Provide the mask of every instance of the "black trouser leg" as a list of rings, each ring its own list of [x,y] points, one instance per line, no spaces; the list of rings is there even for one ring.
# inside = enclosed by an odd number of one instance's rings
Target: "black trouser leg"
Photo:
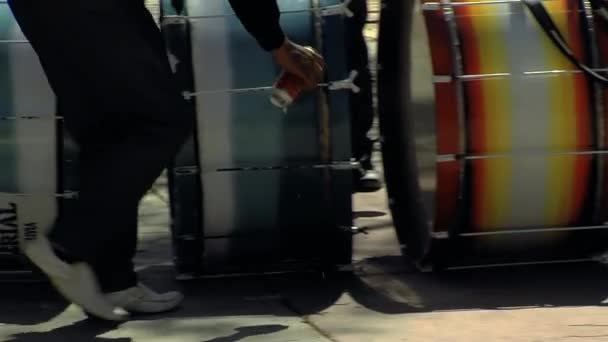
[[[75,214],[62,219],[53,231],[51,238],[71,257],[90,262],[96,270],[105,291],[116,291],[134,285],[136,279],[132,267],[132,259],[136,251],[137,211],[140,200],[175,155],[191,131],[193,119],[175,83],[165,54],[160,33],[142,3],[122,0],[97,0],[68,2],[13,0],[11,7],[23,31],[36,50],[52,87],[60,101],[66,127],[80,146],[79,193]]]
[[[373,142],[367,135],[372,126],[374,117],[372,85],[371,73],[369,67],[369,59],[368,50],[364,36],[363,31],[367,18],[368,13],[366,0],[353,0],[350,7],[354,14],[354,17],[346,19],[346,28],[347,62],[349,70],[357,70],[359,73],[356,83],[361,89],[361,92],[357,94],[351,93],[350,97],[351,115],[351,128],[353,157],[359,160],[364,159],[365,163],[371,155],[373,146]]]

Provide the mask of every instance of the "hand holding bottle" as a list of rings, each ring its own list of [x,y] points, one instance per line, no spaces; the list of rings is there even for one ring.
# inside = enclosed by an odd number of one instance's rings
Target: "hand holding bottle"
[[[290,73],[298,77],[302,81],[305,91],[310,91],[323,81],[325,70],[325,62],[322,56],[311,48],[301,46],[290,41],[289,39],[285,39],[285,41],[281,47],[272,52],[274,58],[277,64],[282,67],[285,72]]]

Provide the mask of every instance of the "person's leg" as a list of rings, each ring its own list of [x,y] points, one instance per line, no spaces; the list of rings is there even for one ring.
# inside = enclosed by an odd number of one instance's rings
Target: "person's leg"
[[[380,179],[372,164],[373,141],[367,136],[373,124],[374,116],[372,85],[372,79],[369,67],[369,59],[368,50],[363,31],[367,21],[368,9],[366,0],[353,0],[350,7],[354,14],[352,18],[346,18],[346,30],[347,62],[349,70],[357,70],[359,74],[356,83],[361,89],[360,93],[350,95],[351,118],[351,136],[353,157],[361,163],[362,169],[358,174],[359,190],[368,191],[378,190],[381,186]]]
[[[131,261],[135,246],[137,211],[139,201],[178,150],[190,132],[193,119],[173,80],[167,58],[141,34],[141,27],[126,8],[123,1],[112,0],[81,2],[70,2],[69,6],[54,2],[30,2],[14,1],[16,17],[21,17],[25,34],[36,49],[52,86],[61,101],[66,127],[80,145],[80,183],[76,214],[66,218],[53,230],[51,238],[64,253],[74,259],[89,262],[103,273],[111,267],[129,269],[122,280],[111,279],[114,284],[125,282],[121,287],[133,285],[134,280]],[[45,15],[36,17],[36,24],[27,20],[33,17],[33,7]],[[91,110],[83,113],[83,97]]]
[[[133,260],[136,253],[137,242],[138,208],[139,202],[145,191],[134,197],[138,200],[129,201],[130,214],[127,210],[115,224],[122,227],[119,239],[114,239],[112,246],[113,254],[107,254],[101,259],[95,261],[93,267],[99,277],[102,290],[107,293],[124,290],[137,285],[138,281],[134,268]],[[165,73],[170,73],[166,50],[162,35],[153,18],[145,7],[143,1],[129,3],[125,9],[129,17],[142,40],[155,54],[160,62],[164,64],[163,68]],[[118,134],[127,137],[132,129],[128,127],[133,124],[140,125],[138,121],[127,120],[121,123],[116,120],[112,126],[117,130],[116,123],[125,128],[127,132]],[[174,105],[177,116],[182,107],[179,103]],[[132,182],[128,178],[121,177],[117,182]],[[178,133],[176,138],[183,137],[184,133]],[[168,152],[168,161],[174,152]],[[141,88],[149,87],[151,85],[143,84]],[[185,125],[186,129],[193,126]],[[159,174],[158,170],[153,174]],[[125,131],[119,129],[119,132]],[[162,149],[158,152],[162,153]]]
[[[49,233],[45,230],[29,231],[28,238],[21,241],[21,247],[24,254],[49,277],[50,281],[54,286],[66,299],[80,306],[91,314],[104,319],[121,321],[127,319],[125,311],[119,311],[102,295],[96,277],[89,264],[52,247],[47,235]],[[65,49],[61,49],[62,30],[53,31],[54,23],[50,20],[55,20],[59,23],[63,23],[72,16],[66,11],[65,16],[62,8],[63,3],[58,3],[55,9],[58,13],[48,12],[48,3],[25,0],[9,0],[9,5],[19,26],[37,54],[52,88],[59,99],[66,98],[70,106],[83,108],[82,104],[86,102],[85,96],[81,97],[75,96],[69,97],[69,85],[73,78],[72,69],[60,62],[55,49],[63,50],[58,53],[65,53]],[[95,119],[91,114],[90,120],[94,123]],[[59,100],[60,105],[64,104],[63,100]]]

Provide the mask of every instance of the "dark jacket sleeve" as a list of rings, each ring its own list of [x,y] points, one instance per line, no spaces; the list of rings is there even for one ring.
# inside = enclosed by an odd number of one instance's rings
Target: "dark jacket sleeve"
[[[273,50],[281,46],[285,38],[284,33],[280,25],[280,12],[277,4],[277,0],[229,0],[230,3],[235,13],[247,31],[256,39],[258,43],[264,50],[269,51]]]

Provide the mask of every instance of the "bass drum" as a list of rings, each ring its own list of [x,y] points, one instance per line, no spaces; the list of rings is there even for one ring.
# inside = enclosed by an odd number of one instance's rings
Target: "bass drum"
[[[0,2],[0,280],[32,279],[33,268],[22,255],[20,250],[29,234],[48,231],[64,208],[62,199],[71,197],[63,188],[75,183],[64,177],[71,172],[63,172],[73,167],[71,163],[63,162],[73,151],[64,151],[63,138],[61,120],[57,116],[55,97],[47,81],[35,51],[24,37],[6,2]]]
[[[270,88],[280,72],[270,57],[244,29],[227,1],[221,0],[163,1],[162,26],[177,76],[196,114],[196,124],[191,138],[170,169],[170,186],[174,244],[177,268],[183,279],[195,275],[250,272],[282,269],[310,263],[328,266],[351,263],[352,227],[350,149],[350,124],[347,90],[324,90],[304,96],[285,113],[270,103]],[[279,2],[284,30],[296,42],[318,48],[327,60],[329,81],[348,79],[349,73],[345,66],[345,55],[343,18],[339,15],[316,16],[314,9],[336,8],[341,3],[336,0],[283,0]]]
[[[586,261],[606,249],[607,164],[606,159],[607,131],[606,92],[573,66],[549,39],[523,4],[516,2],[466,0],[413,2],[396,0],[385,0],[382,13],[379,49],[379,104],[385,168],[390,204],[403,251],[424,268],[462,268],[508,264]],[[596,68],[606,68],[606,29],[588,9],[587,1],[553,0],[544,3],[568,43],[579,59]]]

